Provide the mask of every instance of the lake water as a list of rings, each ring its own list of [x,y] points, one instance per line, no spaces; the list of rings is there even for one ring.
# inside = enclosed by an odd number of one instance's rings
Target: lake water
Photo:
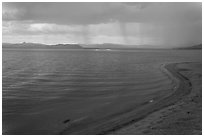
[[[160,68],[162,64],[176,62],[201,62],[202,58],[202,50],[132,50],[127,51],[115,50],[107,51],[83,50],[49,49],[3,49],[2,56],[2,98],[3,134],[58,134],[65,130],[70,128],[70,133],[76,134],[88,125],[100,124],[100,122],[105,121],[113,117],[120,117],[120,114],[132,109],[136,109],[142,106],[146,102],[155,98],[161,98],[170,95],[173,91],[175,84]]]

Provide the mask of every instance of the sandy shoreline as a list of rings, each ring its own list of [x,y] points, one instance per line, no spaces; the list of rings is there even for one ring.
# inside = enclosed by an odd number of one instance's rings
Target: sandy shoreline
[[[129,135],[133,134],[144,135],[161,135],[161,134],[165,135],[172,134],[176,135],[183,134],[202,134],[202,82],[201,84],[202,78],[202,63],[191,63],[185,62],[187,63],[179,63],[169,64],[165,66],[166,68],[172,75],[180,80],[180,84],[177,90],[171,95],[164,100],[158,102],[158,105],[162,105],[159,108],[144,118],[130,124],[126,126],[121,127],[114,131],[109,132],[108,134],[124,134]],[[164,104],[165,102],[169,103]]]
[[[139,122],[145,119],[153,113],[166,108],[170,106],[175,105],[175,103],[179,101],[183,98],[190,93],[191,93],[192,85],[189,79],[180,73],[180,72],[177,67],[178,64],[181,64],[179,63],[173,63],[165,65],[164,64],[162,71],[168,70],[167,72],[163,72],[171,79],[176,82],[176,87],[173,87],[172,93],[165,96],[153,98],[153,99],[148,101],[144,103],[142,107],[128,111],[119,115],[119,116],[112,117],[105,121],[95,125],[90,125],[87,127],[81,130],[76,133],[72,133],[70,129],[65,130],[59,134],[112,134],[147,134],[147,132],[141,133],[135,133],[135,130],[138,131],[142,131],[141,129],[137,129],[133,130],[134,132],[130,131],[127,127]],[[147,127],[144,126],[149,122],[145,123],[144,125],[144,123],[140,124],[145,130],[145,132]]]

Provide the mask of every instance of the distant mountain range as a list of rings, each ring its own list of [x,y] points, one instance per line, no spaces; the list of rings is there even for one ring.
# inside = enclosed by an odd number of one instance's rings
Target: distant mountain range
[[[48,48],[59,49],[57,48],[64,49],[124,49],[122,50],[129,49],[159,49],[163,49],[158,47],[156,48],[149,48],[153,46],[149,45],[130,45],[126,46],[119,44],[108,43],[100,44],[91,44],[87,45],[83,44],[63,44],[49,45],[37,43],[28,43],[22,42],[24,43],[18,43],[14,44],[8,43],[2,43],[2,47],[5,48]],[[173,49],[202,49],[202,44],[197,44],[199,45],[195,45],[188,47],[172,48]]]
[[[25,43],[18,43],[14,44],[8,43],[2,43],[2,47],[5,48],[60,48],[75,49],[82,49],[83,47],[78,44],[63,44],[49,45],[37,43],[27,43],[23,42]]]

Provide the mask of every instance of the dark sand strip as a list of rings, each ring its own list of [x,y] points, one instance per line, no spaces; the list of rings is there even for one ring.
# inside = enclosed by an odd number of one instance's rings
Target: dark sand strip
[[[160,110],[174,104],[180,100],[185,96],[189,94],[192,88],[192,86],[190,80],[179,72],[177,67],[177,63],[173,63],[175,64],[169,64],[165,66],[166,69],[172,73],[173,74],[167,74],[170,78],[174,78],[179,79],[179,82],[178,87],[175,88],[178,89],[169,96],[164,97],[160,98],[155,98],[152,100],[141,105],[141,107],[134,109],[129,110],[113,116],[107,118],[102,121],[97,123],[93,125],[84,125],[84,128],[80,131],[75,131],[70,128],[64,130],[59,134],[115,134],[114,130],[115,131],[121,129],[125,127],[141,120],[145,118],[149,115],[156,111]],[[125,133],[123,134],[127,134],[129,133]]]

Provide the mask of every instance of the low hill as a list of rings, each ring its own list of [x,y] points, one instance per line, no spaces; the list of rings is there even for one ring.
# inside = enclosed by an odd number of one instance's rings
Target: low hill
[[[195,49],[202,49],[202,44],[198,44],[198,45],[189,46],[189,47],[175,48],[176,49],[190,49],[188,50]]]
[[[193,49],[202,49],[202,44],[197,44],[199,45],[195,45],[189,48]]]
[[[55,45],[49,45],[52,47],[58,47],[62,48],[75,49],[79,49],[84,48],[78,44],[57,44]]]

